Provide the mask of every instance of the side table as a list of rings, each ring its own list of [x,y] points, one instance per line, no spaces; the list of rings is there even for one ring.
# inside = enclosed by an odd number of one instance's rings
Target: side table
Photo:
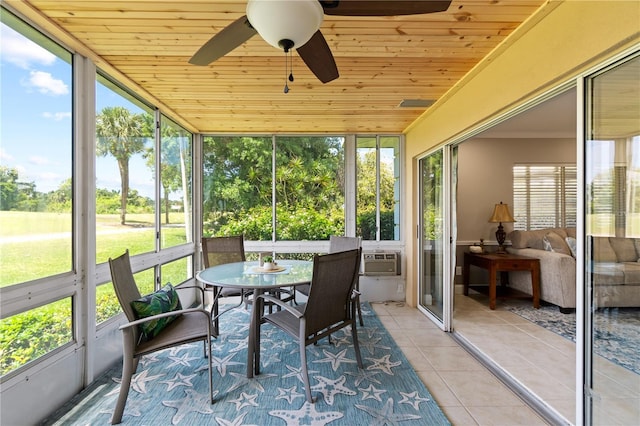
[[[475,266],[489,271],[489,306],[491,310],[495,309],[497,298],[505,298],[509,297],[524,298],[532,297],[525,293],[505,286],[503,282],[498,289],[496,284],[497,272],[518,271],[530,271],[531,275],[532,286],[533,304],[534,308],[539,308],[540,287],[539,283],[540,271],[539,259],[506,253],[506,254],[477,254],[468,252],[464,254],[464,268],[463,273],[464,295],[468,295],[470,287],[471,288],[482,293],[488,287],[484,286],[469,286],[470,272],[470,267]]]

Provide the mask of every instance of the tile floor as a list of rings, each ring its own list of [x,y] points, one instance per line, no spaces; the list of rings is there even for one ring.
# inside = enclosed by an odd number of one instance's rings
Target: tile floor
[[[454,316],[454,327],[457,332],[512,376],[517,381],[536,395],[568,421],[575,425],[576,349],[574,342],[536,325],[509,311],[508,306],[517,303],[531,304],[530,300],[520,300],[498,301],[495,311],[488,309],[488,297],[473,293],[468,297],[456,293]],[[640,376],[598,355],[594,355],[593,425],[630,425],[637,426],[640,422]]]
[[[449,334],[443,332],[418,310],[401,304],[390,303],[386,304],[372,303],[372,307],[453,425],[547,425],[544,420],[461,347]]]
[[[443,333],[425,316],[416,309],[393,303],[383,304],[373,303],[372,307],[450,420],[454,425],[538,425],[548,424],[543,419],[469,354],[447,333]],[[499,301],[496,310],[489,310],[487,296],[475,295],[468,297],[456,294],[454,314],[454,329],[486,356],[508,372],[515,380],[538,396],[570,423],[575,424],[575,343],[530,322],[511,312]],[[593,425],[640,425],[640,376],[596,355],[595,361]]]

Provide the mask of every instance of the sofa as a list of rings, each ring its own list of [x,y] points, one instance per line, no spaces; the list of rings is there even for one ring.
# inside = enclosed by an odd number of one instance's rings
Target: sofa
[[[548,228],[539,230],[525,231],[513,231],[508,235],[511,245],[507,250],[511,253],[540,259],[540,299],[558,306],[561,312],[571,312],[576,306],[576,267],[575,254],[576,232],[575,228]],[[589,242],[593,259],[587,266],[593,281],[594,307],[633,307],[640,306],[640,239],[615,237],[591,237]],[[529,272],[509,271],[509,286],[531,295],[531,280]]]

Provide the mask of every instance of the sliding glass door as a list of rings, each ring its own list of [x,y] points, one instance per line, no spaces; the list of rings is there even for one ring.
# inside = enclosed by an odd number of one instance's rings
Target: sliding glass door
[[[452,152],[458,149],[447,146],[419,160],[419,169],[420,219],[418,235],[421,255],[419,261],[419,306],[428,313],[445,330],[449,329],[452,300],[452,275],[448,266],[451,262],[452,256],[450,252],[452,237],[452,226],[445,226],[447,218],[451,224],[455,224],[455,218],[451,214],[456,211],[450,207],[449,200],[455,199],[451,189],[456,175],[452,170],[453,157]]]
[[[628,425],[640,423],[640,299],[640,189],[640,53],[589,77],[586,82],[585,204],[585,318],[584,323],[585,373],[584,424],[619,424]]]

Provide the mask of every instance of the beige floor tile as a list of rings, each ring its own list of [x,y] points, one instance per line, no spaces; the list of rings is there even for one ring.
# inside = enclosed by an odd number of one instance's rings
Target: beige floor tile
[[[421,379],[440,407],[460,407],[463,405],[436,371],[417,371],[418,375]]]
[[[499,406],[492,407],[480,406],[475,406],[467,408],[479,425],[487,426],[491,425],[500,426],[517,426],[519,425],[526,426],[547,425],[548,424],[532,410],[525,406],[518,407],[510,406],[505,407]]]
[[[487,370],[463,371],[437,371],[447,385],[462,404],[466,407],[479,406],[494,407],[517,406],[522,406],[525,404],[500,382]]]
[[[420,348],[426,358],[436,371],[440,372],[447,371],[458,371],[481,370],[485,369],[470,354],[460,347],[442,347],[430,348]]]
[[[451,407],[442,407],[442,410],[452,424],[456,426],[478,426],[478,424],[465,407],[459,406],[453,406]]]

